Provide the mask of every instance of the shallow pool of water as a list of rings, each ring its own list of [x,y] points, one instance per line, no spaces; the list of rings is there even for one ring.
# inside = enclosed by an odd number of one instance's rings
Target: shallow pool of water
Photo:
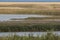
[[[39,15],[33,14],[35,15],[31,14],[0,14],[0,21],[6,21],[13,18],[23,18],[34,17],[50,17],[52,16],[43,15]]]
[[[9,36],[14,35],[25,36],[33,35],[34,36],[39,36],[47,34],[47,32],[0,32],[0,36]],[[53,32],[53,34],[60,35],[60,31],[55,31],[57,32]]]

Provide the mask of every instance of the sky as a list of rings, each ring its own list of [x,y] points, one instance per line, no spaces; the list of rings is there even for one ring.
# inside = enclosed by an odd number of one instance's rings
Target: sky
[[[60,2],[60,0],[0,0],[0,2]]]

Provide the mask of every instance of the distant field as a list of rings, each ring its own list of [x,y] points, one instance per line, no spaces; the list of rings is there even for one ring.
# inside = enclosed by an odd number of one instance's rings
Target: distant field
[[[52,3],[48,2],[0,2],[0,14],[35,14],[48,15],[60,15],[60,2],[56,3],[58,2],[50,2]]]

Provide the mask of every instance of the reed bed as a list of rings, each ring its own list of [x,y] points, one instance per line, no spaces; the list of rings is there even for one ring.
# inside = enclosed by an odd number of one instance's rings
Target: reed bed
[[[36,32],[45,31],[53,29],[55,31],[60,31],[60,23],[56,22],[52,23],[27,23],[15,22],[2,22],[4,23],[0,23],[0,32]]]

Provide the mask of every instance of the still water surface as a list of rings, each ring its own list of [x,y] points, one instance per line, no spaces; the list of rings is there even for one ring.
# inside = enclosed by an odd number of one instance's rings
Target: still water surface
[[[23,18],[34,17],[50,17],[52,16],[43,15],[39,15],[33,14],[35,15],[31,14],[0,14],[0,21],[8,21],[9,19],[16,18]]]
[[[0,32],[0,36],[10,36],[15,34],[21,36],[28,36],[29,34],[34,36],[38,36],[45,35],[48,33],[46,32]],[[60,31],[55,31],[57,32],[53,32],[53,34],[60,35]]]

